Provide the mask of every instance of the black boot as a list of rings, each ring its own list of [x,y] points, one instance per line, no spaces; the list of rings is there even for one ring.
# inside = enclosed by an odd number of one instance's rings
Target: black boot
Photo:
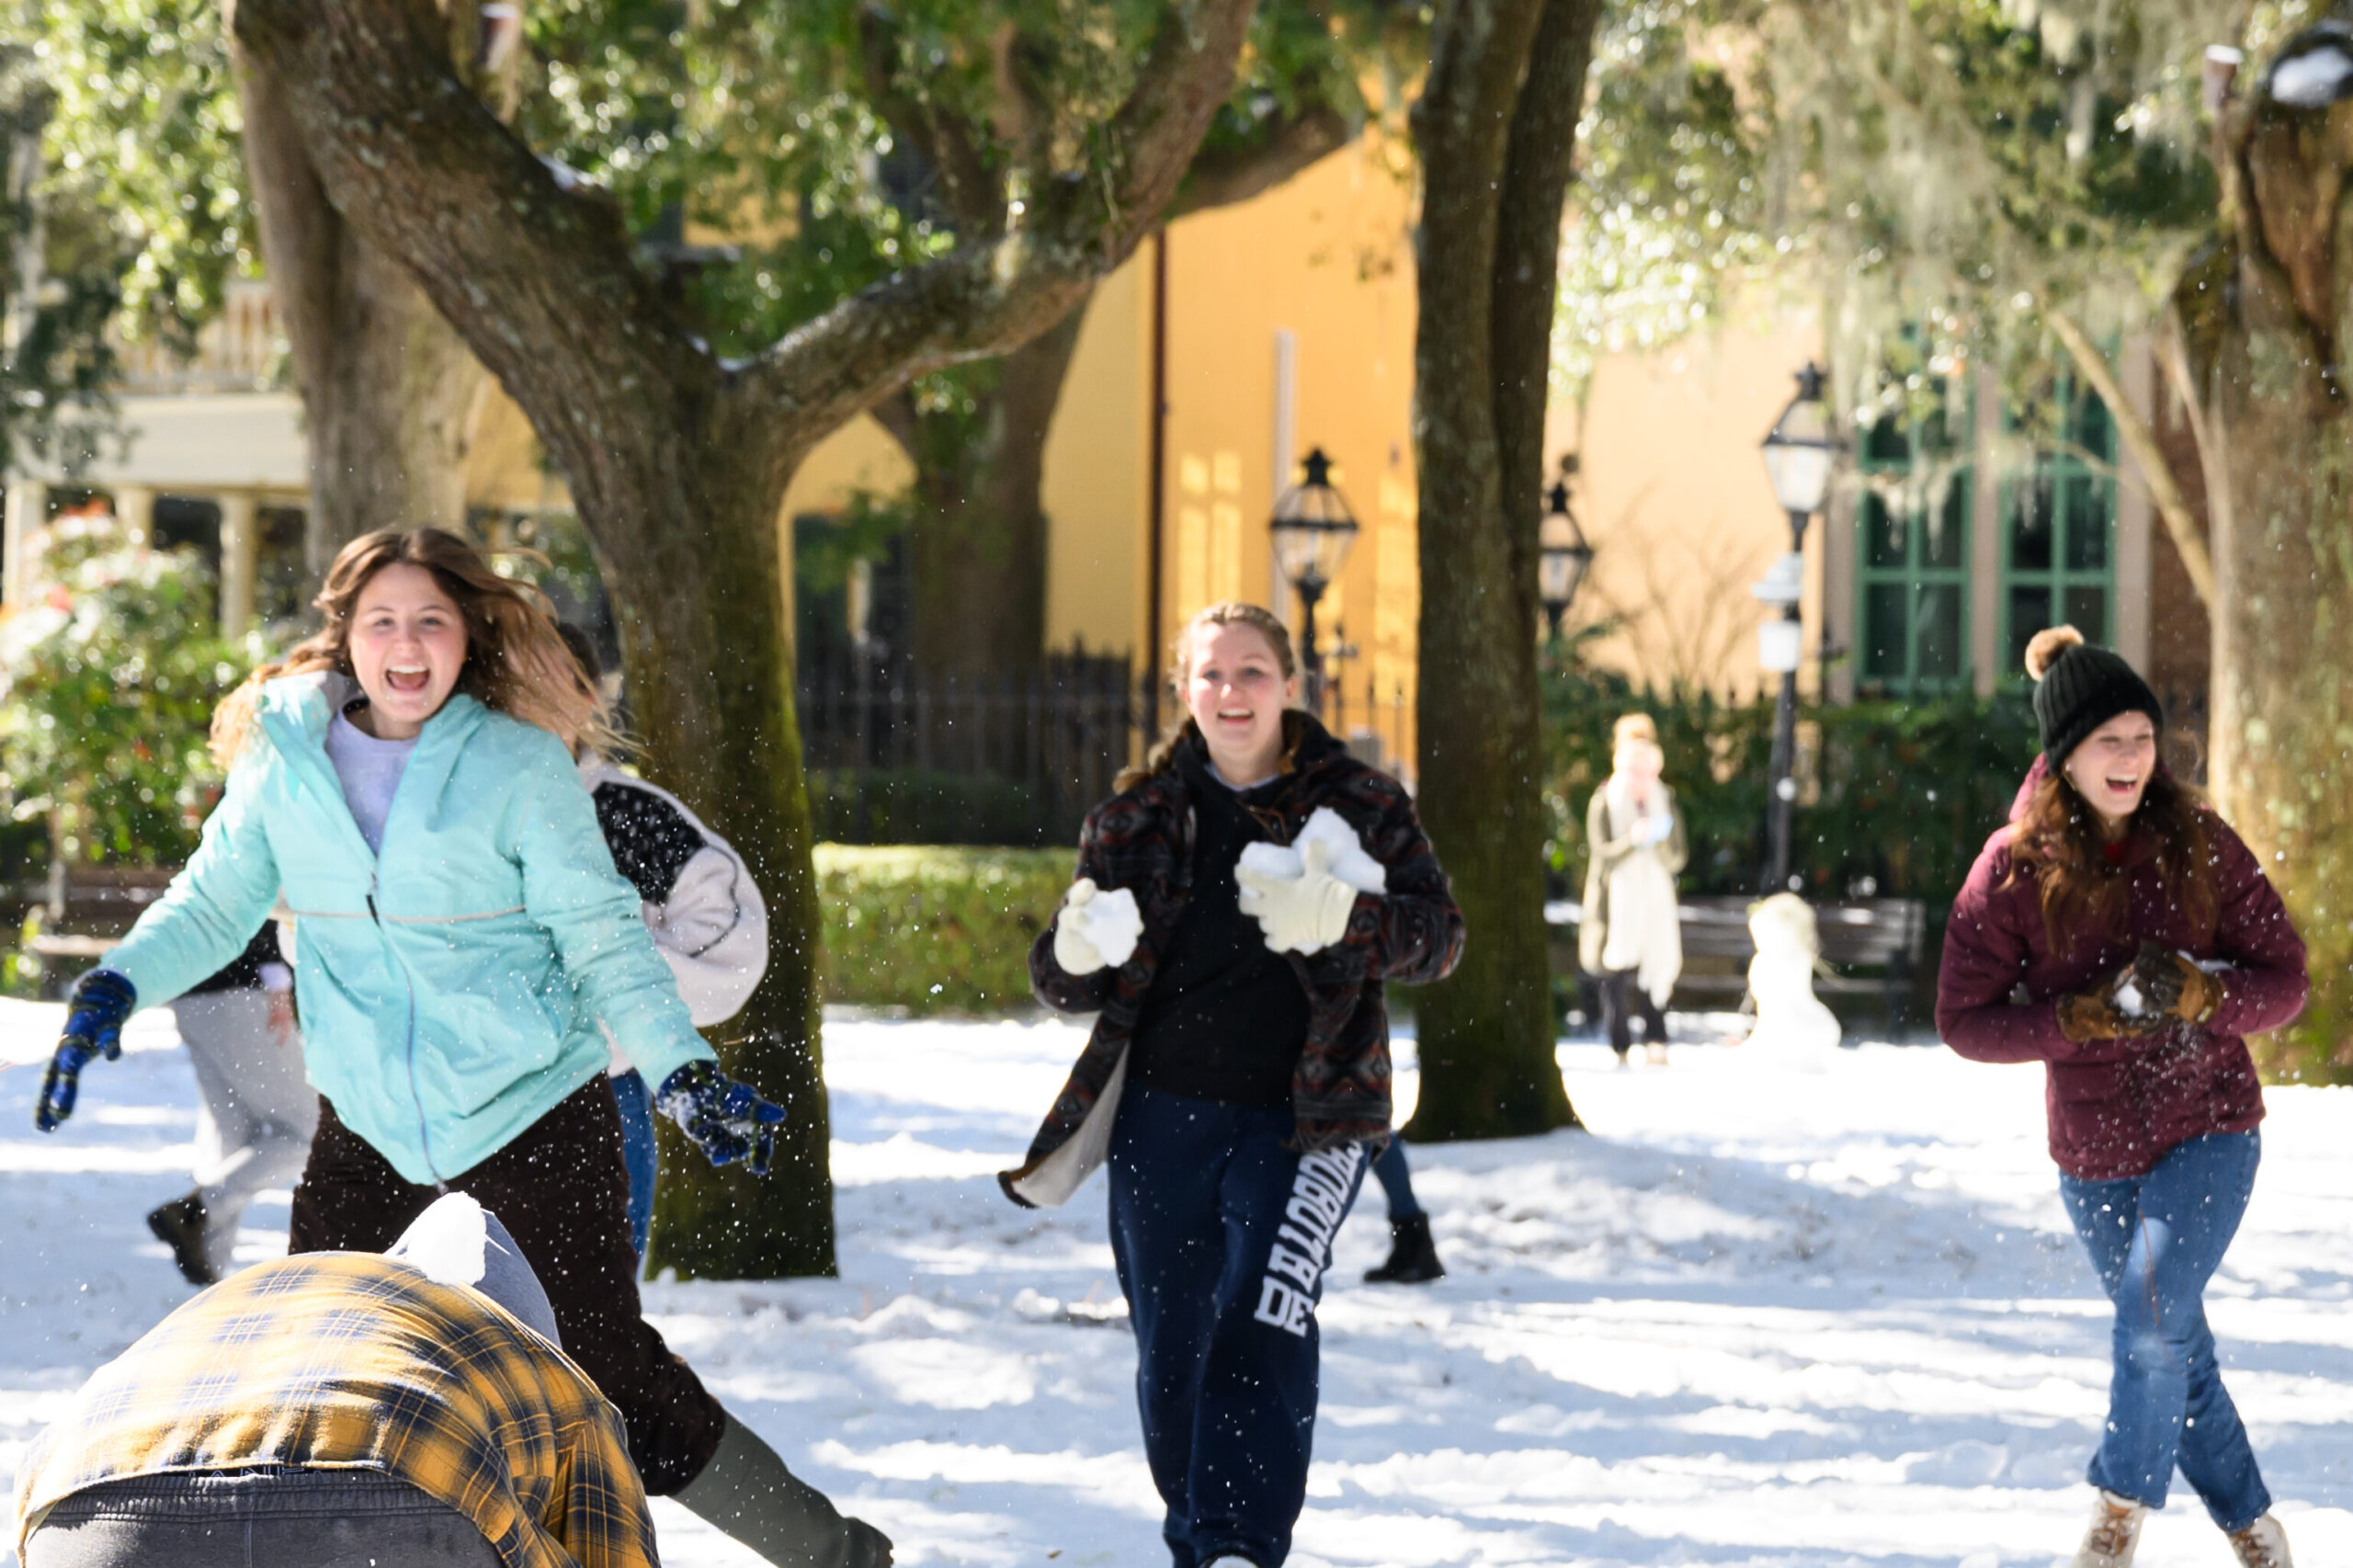
[[[207,1258],[205,1248],[207,1212],[199,1195],[193,1193],[159,1207],[145,1216],[150,1231],[171,1249],[176,1265],[188,1282],[202,1288],[217,1282],[218,1278]]]
[[[1437,1255],[1427,1215],[1418,1215],[1404,1221],[1392,1221],[1392,1250],[1385,1264],[1365,1274],[1366,1282],[1387,1283],[1426,1283],[1443,1277],[1446,1272]]]

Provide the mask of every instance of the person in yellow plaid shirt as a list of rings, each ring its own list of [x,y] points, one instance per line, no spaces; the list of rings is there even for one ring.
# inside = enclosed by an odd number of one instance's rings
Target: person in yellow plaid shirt
[[[460,1194],[429,1209],[390,1254],[306,1254],[250,1268],[193,1298],[90,1380],[64,1415],[38,1437],[19,1473],[16,1536],[26,1568],[201,1568],[263,1563],[547,1568],[656,1568],[655,1535],[620,1415],[559,1346],[546,1295],[494,1217]]]

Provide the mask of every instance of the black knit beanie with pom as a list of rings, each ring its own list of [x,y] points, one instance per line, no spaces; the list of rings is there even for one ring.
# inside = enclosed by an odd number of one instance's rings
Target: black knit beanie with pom
[[[2165,722],[2163,709],[2154,692],[2127,661],[2113,651],[2087,644],[2075,628],[2064,625],[2038,631],[2028,646],[2025,662],[2029,676],[2038,681],[2031,699],[2048,766],[2056,771],[2076,746],[2094,731],[2121,713],[2145,712],[2161,730]]]

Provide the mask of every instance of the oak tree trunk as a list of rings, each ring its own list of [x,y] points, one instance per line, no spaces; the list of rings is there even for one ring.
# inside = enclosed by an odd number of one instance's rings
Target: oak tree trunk
[[[1425,185],[1419,233],[1415,427],[1419,472],[1419,810],[1465,914],[1469,937],[1456,973],[1416,996],[1421,1096],[1408,1135],[1419,1141],[1530,1134],[1578,1124],[1555,1061],[1542,878],[1544,835],[1537,649],[1536,541],[1540,514],[1541,438],[1561,222],[1598,0],[1454,0],[1434,22],[1431,73],[1413,117]]]
[[[2353,420],[2341,358],[2353,334],[2347,257],[2353,257],[2353,103],[2320,111],[2296,111],[2258,97],[2227,119],[2222,132],[2228,237],[2222,254],[2187,280],[2179,294],[2216,451],[2209,474],[2214,572],[2211,778],[2218,807],[2260,858],[2310,949],[2311,999],[2298,1022],[2258,1046],[2268,1070],[2314,1080],[2353,1082]]]
[[[729,460],[727,453],[627,430],[622,451],[585,484],[574,476],[580,513],[612,594],[645,773],[724,830],[763,891],[771,944],[766,974],[741,1013],[710,1035],[724,1070],[788,1108],[771,1174],[764,1181],[737,1167],[715,1169],[661,1118],[663,1164],[649,1262],[688,1277],[752,1278],[833,1274],[835,1253],[829,1171],[830,1116],[823,1075],[816,885],[786,626],[782,558],[772,541],[789,472]]]

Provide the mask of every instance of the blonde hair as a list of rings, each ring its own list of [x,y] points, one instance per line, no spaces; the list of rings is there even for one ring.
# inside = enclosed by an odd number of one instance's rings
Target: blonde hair
[[[563,641],[545,597],[535,587],[500,576],[483,551],[451,533],[437,528],[381,529],[354,540],[339,551],[314,602],[324,622],[321,630],[278,660],[260,666],[218,706],[211,724],[211,752],[223,767],[233,766],[252,740],[262,687],[273,678],[325,670],[357,677],[348,652],[351,619],[361,593],[379,573],[396,564],[426,569],[458,608],[467,634],[466,654],[455,687],[496,710],[551,732],[569,748],[618,744],[602,695],[589,681]]]
[[[1631,740],[1639,740],[1657,747],[1659,742],[1654,722],[1647,713],[1634,712],[1620,716],[1613,724],[1613,750],[1623,746]]]
[[[1270,610],[1251,603],[1229,600],[1211,604],[1196,612],[1178,631],[1169,646],[1168,686],[1178,710],[1141,767],[1123,769],[1114,786],[1122,791],[1169,768],[1178,746],[1189,736],[1198,736],[1198,728],[1183,702],[1183,691],[1190,677],[1192,642],[1198,633],[1207,629],[1240,625],[1256,630],[1267,642],[1286,683],[1297,676],[1297,664],[1288,627]],[[1302,732],[1288,711],[1284,717],[1284,748],[1278,772],[1291,771],[1291,756]]]

